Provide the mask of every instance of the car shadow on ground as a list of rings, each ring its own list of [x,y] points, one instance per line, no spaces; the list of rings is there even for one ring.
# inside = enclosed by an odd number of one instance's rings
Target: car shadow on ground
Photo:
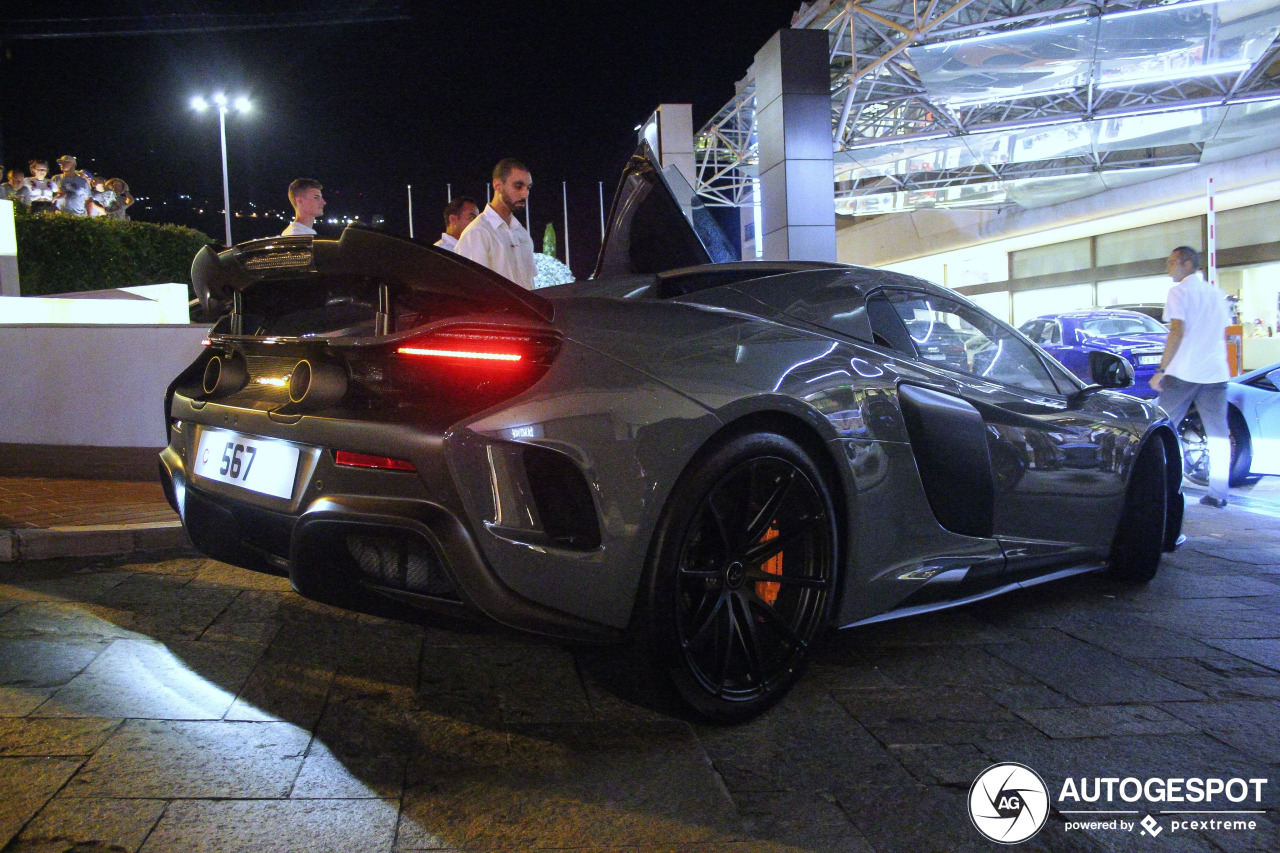
[[[59,726],[68,721],[100,720],[98,736],[58,797],[65,804],[124,799],[383,802],[394,819],[397,849],[575,847],[652,849],[673,844],[736,843],[752,837],[766,849],[775,841],[756,817],[744,817],[717,776],[691,726],[664,713],[664,701],[609,687],[638,681],[615,650],[574,648],[493,628],[419,615],[392,607],[377,615],[350,612],[304,600],[283,579],[247,572],[201,558],[184,557],[147,563],[57,561],[16,567],[0,587],[0,680],[5,714]]]

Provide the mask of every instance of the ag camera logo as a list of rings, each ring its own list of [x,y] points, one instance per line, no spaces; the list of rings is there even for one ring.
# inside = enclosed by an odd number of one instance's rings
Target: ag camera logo
[[[987,839],[1002,844],[1016,844],[1030,839],[1045,825],[1049,811],[1049,798],[1047,786],[1038,773],[1024,765],[1010,762],[993,765],[982,772],[975,780],[969,792],[968,809],[974,827]]]

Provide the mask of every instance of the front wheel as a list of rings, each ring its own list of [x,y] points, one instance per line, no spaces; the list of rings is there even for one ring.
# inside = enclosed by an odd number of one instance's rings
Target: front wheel
[[[1124,508],[1113,543],[1109,563],[1111,576],[1123,582],[1146,583],[1155,577],[1165,544],[1165,529],[1168,518],[1168,492],[1165,444],[1157,437],[1152,437],[1142,448],[1131,472]]]
[[[686,702],[702,718],[718,722],[739,722],[757,715],[782,697],[800,674],[821,631],[827,626],[835,592],[838,545],[834,505],[821,472],[803,448],[788,438],[773,433],[751,433],[730,440],[692,465],[677,483],[655,534],[648,565],[646,629],[652,655]]]

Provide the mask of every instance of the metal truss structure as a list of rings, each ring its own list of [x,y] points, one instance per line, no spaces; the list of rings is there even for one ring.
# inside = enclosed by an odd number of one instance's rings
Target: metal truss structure
[[[1273,146],[1280,125],[1280,3],[1275,0],[813,0],[794,14],[792,28],[824,29],[829,35],[836,206],[840,213],[867,214],[929,206],[1017,203],[1034,207],[1150,178],[1212,158],[1243,154]],[[697,191],[711,205],[741,205],[748,199],[755,168],[754,80],[740,82],[739,92],[699,133],[696,141]]]

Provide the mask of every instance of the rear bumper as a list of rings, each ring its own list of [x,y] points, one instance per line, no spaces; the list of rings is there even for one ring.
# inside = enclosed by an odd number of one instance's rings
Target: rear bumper
[[[620,639],[623,631],[534,602],[512,590],[492,568],[460,514],[440,502],[418,497],[393,497],[336,491],[304,501],[295,511],[274,510],[219,494],[191,482],[182,455],[172,444],[160,454],[160,482],[195,546],[213,558],[254,570],[287,575],[295,588],[306,595],[320,577],[335,577],[428,611],[483,618],[524,631],[575,641],[608,642]],[[182,438],[175,435],[175,444],[181,446]]]

